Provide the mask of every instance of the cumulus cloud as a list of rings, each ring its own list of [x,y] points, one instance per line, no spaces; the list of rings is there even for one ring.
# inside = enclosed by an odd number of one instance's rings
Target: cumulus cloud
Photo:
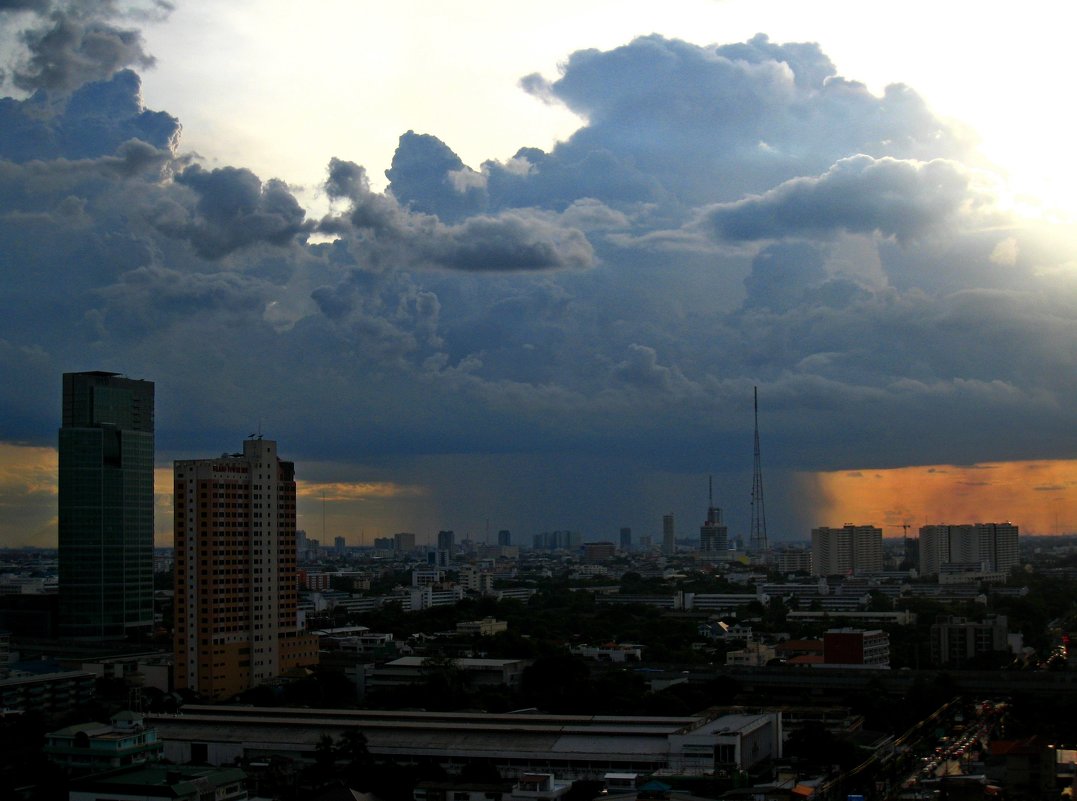
[[[713,206],[703,213],[702,224],[710,227],[717,235],[730,240],[778,239],[789,236],[825,237],[842,230],[857,233],[878,233],[905,241],[943,226],[957,214],[977,199],[970,191],[970,180],[964,169],[952,162],[939,160],[924,163],[860,155],[841,160],[820,176],[791,179],[763,194]]]
[[[937,119],[909,86],[892,85],[879,98],[858,82],[842,79],[816,43],[774,44],[764,34],[740,44],[704,47],[651,35],[609,51],[587,50],[572,54],[558,79],[550,82],[533,75],[524,86],[562,102],[589,122],[549,155],[558,163],[577,165],[577,185],[587,185],[589,195],[608,201],[615,194],[623,197],[627,177],[634,174],[635,199],[640,199],[646,176],[660,185],[651,189],[651,200],[665,193],[692,204],[733,200],[800,176],[818,174],[841,158],[860,153],[875,157],[924,160],[969,155],[967,134]]]
[[[6,133],[0,141],[0,157],[19,162],[57,158],[78,159],[111,154],[126,141],[136,139],[171,152],[177,147],[180,131],[179,121],[167,113],[146,110],[142,104],[140,79],[133,71],[123,70],[106,80],[90,82],[81,86],[61,104],[49,103],[42,94],[20,101],[10,97],[0,99],[0,125]]]
[[[323,220],[322,231],[338,234],[348,231],[356,235],[352,241],[357,260],[368,265],[398,268],[427,267],[476,272],[523,271],[585,268],[594,265],[593,248],[581,230],[559,225],[546,216],[524,209],[506,211],[496,215],[474,214],[457,224],[446,225],[439,217],[401,206],[394,196],[371,193],[364,171],[357,166],[335,161],[331,164],[327,192],[334,198],[347,197],[352,205],[346,217]]]
[[[243,247],[260,242],[281,246],[310,231],[313,226],[305,221],[305,212],[283,182],[276,180],[262,181],[249,170],[229,167],[207,170],[196,164],[185,169],[176,176],[176,183],[191,188],[197,196],[196,215],[182,223],[163,217],[159,224],[161,229],[173,235],[188,238],[198,253],[208,258],[217,258]]]
[[[30,10],[40,13],[40,21],[20,33],[19,39],[25,50],[17,58],[11,69],[11,81],[19,89],[29,92],[40,90],[62,94],[73,90],[87,82],[107,80],[117,72],[129,66],[147,68],[154,64],[154,58],[144,50],[141,33],[137,29],[120,27],[113,22],[120,14],[115,3],[104,0],[94,2],[76,3],[15,2],[7,6],[7,10]],[[165,14],[171,8],[168,4],[156,3],[149,8]],[[136,9],[134,16],[141,16]]]

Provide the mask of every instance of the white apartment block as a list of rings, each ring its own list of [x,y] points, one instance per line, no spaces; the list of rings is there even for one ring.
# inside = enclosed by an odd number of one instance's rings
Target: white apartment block
[[[919,540],[920,566],[921,575],[936,575],[942,572],[944,565],[969,565],[985,573],[1007,573],[1020,563],[1018,545],[1018,527],[1010,522],[1000,523],[981,523],[954,525],[940,524],[921,527]]]
[[[869,525],[858,526],[849,524],[841,528],[820,527],[811,530],[812,550],[812,574],[817,576],[840,575],[857,575],[881,572],[883,568],[882,529]]]

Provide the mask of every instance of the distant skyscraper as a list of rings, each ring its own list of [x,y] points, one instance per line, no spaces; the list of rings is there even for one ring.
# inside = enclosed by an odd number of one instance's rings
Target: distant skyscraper
[[[130,632],[149,630],[153,623],[154,383],[105,372],[64,373],[62,423],[59,433],[58,539],[59,573],[59,633],[64,638],[120,639]]]
[[[709,503],[706,521],[700,528],[700,551],[705,554],[715,554],[728,551],[728,528],[722,524],[721,509],[713,504],[713,484],[709,480]]]
[[[630,527],[622,527],[620,530],[620,549],[623,551],[630,551],[632,547],[632,531]]]
[[[943,565],[962,564],[987,572],[997,572],[1006,573],[1019,564],[1018,527],[1009,522],[954,525],[932,525],[921,527],[919,541],[920,573],[925,576],[939,574]]]
[[[533,548],[537,550],[565,550],[574,551],[580,549],[582,542],[582,535],[578,532],[563,530],[558,530],[550,532],[543,532],[533,536]]]
[[[668,556],[674,554],[676,549],[675,540],[675,522],[673,512],[663,516],[663,531],[662,554]]]
[[[296,516],[296,488],[293,463],[279,460],[275,442],[258,438],[244,441],[243,453],[212,459],[175,461],[175,576],[175,684],[178,689],[189,689],[213,698],[223,698],[258,685],[298,666],[318,663],[318,639],[297,629]]]
[[[346,539],[342,536],[336,536],[334,539],[334,551],[337,556],[344,556],[346,553]]]
[[[455,536],[453,530],[440,530],[437,536],[437,547],[436,564],[440,567],[447,567],[452,564],[455,544]]]
[[[416,544],[415,533],[401,532],[393,535],[394,549],[400,553],[406,553],[415,550]]]
[[[499,530],[498,535],[498,546],[511,546],[512,543],[511,530]]]
[[[812,547],[812,573],[819,576],[864,574],[881,572],[883,567],[882,544],[882,529],[869,525],[859,526],[847,525],[842,528],[823,527],[812,529],[811,535]]]

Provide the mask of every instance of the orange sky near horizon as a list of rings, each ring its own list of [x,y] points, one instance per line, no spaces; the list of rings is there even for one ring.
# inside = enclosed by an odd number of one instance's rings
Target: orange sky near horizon
[[[884,536],[902,536],[901,524],[908,523],[913,534],[925,524],[1012,521],[1027,535],[1077,534],[1077,459],[986,463],[968,466],[943,465],[806,473],[800,475],[805,497],[813,499],[815,525],[872,524],[883,528]],[[359,544],[356,532],[366,530],[365,544],[370,544],[373,537],[407,529],[416,507],[429,501],[429,488],[371,481],[327,483],[300,482],[300,526],[313,524],[314,533],[320,533],[324,509],[328,534],[344,534],[351,545]],[[53,448],[0,443],[0,547],[40,546],[56,547],[57,451]],[[155,468],[156,542],[163,547],[172,544],[172,467]]]
[[[884,528],[884,536],[903,536],[902,524],[909,524],[911,533],[917,533],[920,526],[939,523],[1014,522],[1023,534],[1048,535],[1077,533],[1077,460],[1028,461],[986,463],[964,466],[938,465],[868,470],[839,471],[811,474],[806,477],[814,486],[820,525],[871,524]]]

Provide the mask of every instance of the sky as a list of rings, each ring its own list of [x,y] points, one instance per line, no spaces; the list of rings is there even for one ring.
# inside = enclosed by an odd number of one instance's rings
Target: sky
[[[1026,534],[1077,532],[1077,221],[1067,41],[1050,4],[906,3],[866,18],[862,4],[697,0],[661,4],[456,2],[80,2],[0,0],[0,436],[0,545],[55,544],[55,446],[62,372],[106,369],[157,383],[157,541],[171,542],[171,461],[235,451],[253,431],[273,439],[298,468],[300,527],[358,545],[405,530],[426,542],[443,527],[480,540],[506,528],[524,545],[537,532],[573,528],[590,540],[659,534],[662,514],[675,513],[679,536],[692,536],[706,515],[708,476],[732,534],[747,535],[753,454],[753,388],[757,388],[768,534],[773,542],[805,539],[812,526],[873,523],[892,536],[927,523],[1012,519]]]

